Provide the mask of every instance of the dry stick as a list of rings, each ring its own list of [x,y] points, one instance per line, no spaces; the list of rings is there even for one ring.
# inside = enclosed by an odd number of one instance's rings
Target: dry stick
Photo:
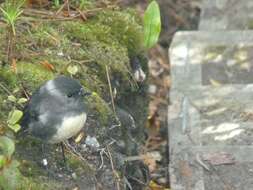
[[[65,0],[67,6],[68,16],[70,16],[70,9],[69,0]]]
[[[114,176],[115,174],[116,180],[117,189],[120,190],[120,186],[119,181],[120,181],[119,176],[114,167],[114,166],[111,154],[109,150],[109,148],[107,145],[106,148],[108,153],[111,166],[112,171],[113,171]]]
[[[25,15],[31,15],[33,16],[38,15],[42,15],[50,17],[48,16],[54,16],[55,13],[52,11],[45,10],[41,10],[30,8],[26,8],[23,12],[22,14]]]
[[[91,164],[90,165],[84,157],[83,157],[81,153],[76,150],[70,145],[68,141],[64,141],[63,143],[67,149],[68,149],[71,154],[87,164],[90,168],[90,169],[94,169],[94,168]]]
[[[1,83],[0,82],[0,86],[3,90],[7,92],[7,94],[12,95],[14,95]]]
[[[7,59],[9,63],[11,62],[13,51],[14,37],[15,37],[11,31],[9,31],[8,38],[7,53]]]
[[[109,88],[110,94],[112,103],[113,111],[116,119],[117,119],[117,115],[116,114],[114,101],[113,96],[112,88],[109,74],[108,67],[106,64],[105,69],[106,67],[106,72]]]
[[[30,97],[26,90],[22,81],[21,82],[21,86],[24,93],[24,94],[29,101]]]
[[[76,11],[78,11],[81,17],[85,22],[87,19],[86,15],[80,10],[80,9],[76,8],[75,7]]]
[[[64,9],[67,3],[67,1],[65,1],[63,5],[58,9],[54,16],[58,16],[59,14],[63,9],[63,7]]]
[[[131,176],[129,176],[131,179],[142,185],[146,186],[147,184],[139,179],[135,177]],[[150,186],[150,185],[149,184],[149,186]]]
[[[62,7],[55,13],[51,11],[44,11],[33,9],[25,9],[24,13],[22,14],[29,17],[22,17],[22,19],[26,19],[32,21],[37,21],[37,19],[33,17],[39,16],[42,22],[43,21],[51,20],[58,21],[63,21],[72,20],[77,18],[80,17],[83,19],[93,15],[93,13],[99,12],[99,11],[107,9],[112,9],[116,7],[116,6],[113,5],[105,7],[96,8],[84,11],[76,10],[78,11],[73,12],[74,16],[64,17],[57,17],[64,6],[66,4],[63,4],[63,7]],[[32,17],[30,17],[31,15]]]

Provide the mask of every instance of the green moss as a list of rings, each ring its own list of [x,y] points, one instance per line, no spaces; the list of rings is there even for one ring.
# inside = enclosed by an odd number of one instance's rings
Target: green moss
[[[81,9],[81,10],[92,9],[96,7],[96,2],[98,1],[94,0],[81,0],[83,1],[78,0],[74,0],[73,3]]]
[[[18,98],[22,95],[21,84],[21,82],[28,92],[33,92],[39,85],[43,83],[47,80],[53,78],[54,74],[51,72],[47,70],[40,64],[26,63],[22,62],[18,62],[16,67],[17,71],[17,74],[12,71],[11,67],[7,66],[3,67],[0,67],[0,79],[1,85],[2,85],[11,93]],[[4,87],[0,87],[0,119],[6,121],[9,111],[14,107],[11,103],[6,101],[9,94],[2,88]]]
[[[106,11],[102,11],[98,16],[98,22],[102,24],[110,27],[111,29],[111,33],[118,42],[123,46],[127,48],[130,56],[134,56],[139,54],[139,52],[143,50],[143,29],[140,23],[141,23],[139,17],[137,17],[136,12],[130,9],[126,9],[128,10],[124,10],[112,11],[113,10]]]
[[[86,162],[82,160],[76,156],[74,156],[74,155],[70,153],[66,155],[67,157],[67,163],[71,169],[72,169],[76,172],[81,170],[85,173],[94,172],[91,167],[88,163],[89,162]]]
[[[36,88],[47,80],[51,79],[55,76],[54,75],[51,71],[48,70],[39,63],[31,63],[19,62],[17,65],[17,72],[21,83],[22,81],[26,88],[27,88],[31,90],[37,89]]]
[[[103,82],[106,78],[105,67],[106,65],[113,71],[121,73],[124,78],[128,80],[129,78],[129,73],[130,67],[127,47],[123,46],[117,41],[112,34],[110,27],[97,23],[94,24],[92,20],[88,23],[74,22],[67,22],[62,25],[66,34],[72,41],[76,41],[82,44],[81,49],[82,49],[82,58],[94,62],[99,66],[100,75]],[[73,50],[68,49],[66,52],[68,54],[72,54]],[[75,56],[74,58],[79,59],[81,58],[80,56],[78,57]]]
[[[59,22],[52,21],[44,22],[37,21],[36,24],[26,25],[20,18],[20,25],[16,24],[17,34],[15,41],[14,53],[17,59],[17,74],[14,73],[9,65],[2,66],[0,61],[0,82],[4,84],[17,98],[24,96],[21,84],[22,83],[27,92],[31,93],[47,80],[51,79],[59,74],[63,74],[68,75],[67,68],[70,64],[78,67],[78,72],[73,77],[78,79],[88,91],[93,92],[92,96],[87,98],[87,103],[89,110],[101,127],[101,130],[95,130],[103,134],[107,129],[103,126],[110,126],[109,124],[114,118],[113,112],[110,105],[106,102],[110,100],[109,88],[107,82],[106,67],[108,67],[110,77],[113,81],[116,76],[120,83],[120,89],[118,89],[118,97],[122,96],[128,98],[135,92],[136,88],[131,76],[129,58],[139,54],[143,51],[142,42],[142,30],[141,21],[132,10],[124,10],[116,9],[96,12],[93,17],[84,22],[76,20]],[[17,159],[24,157],[30,162],[25,164],[21,161],[20,170],[24,177],[20,186],[19,190],[29,189],[33,190],[56,189],[64,189],[62,184],[46,177],[46,171],[42,170],[35,161],[40,159],[40,150],[35,150],[31,147],[27,149],[23,148],[34,145],[21,144],[16,147]],[[0,122],[5,124],[9,111],[13,108],[13,104],[6,102],[8,94],[4,90],[0,88]],[[71,155],[67,154],[69,166],[78,174],[83,173],[86,178],[85,172],[94,174],[92,169],[86,164]],[[0,60],[7,60],[6,59],[6,31],[4,27],[0,27]],[[121,101],[122,104],[128,104],[131,109],[136,106],[139,111],[135,111],[137,116],[143,114],[143,108],[139,110],[144,105],[133,101],[141,102],[142,97],[139,96],[140,99],[133,97],[130,102],[125,101]],[[81,8],[92,8],[98,2],[94,0],[87,0],[85,5]],[[41,64],[42,62],[51,64],[56,70],[50,71]],[[57,155],[51,154],[51,158]],[[139,117],[135,120],[139,121]],[[34,143],[29,140],[29,143]]]
[[[0,65],[0,81],[4,83],[7,87],[8,85],[8,88],[12,89],[16,87],[17,87],[18,83],[17,85],[17,77],[15,73],[13,72],[9,66],[1,67]]]
[[[5,123],[6,119],[7,121],[8,114],[12,107],[12,105],[6,101],[9,94],[3,88],[3,87],[9,91],[12,92],[18,85],[18,83],[17,78],[15,74],[11,69],[11,68],[7,66],[5,67],[1,67],[0,65],[0,81],[1,85],[0,90],[0,117],[1,123]]]
[[[52,27],[51,23],[47,24],[43,23],[43,24],[38,25],[33,28],[32,29],[31,34],[30,32],[30,37],[35,40],[37,47],[53,47],[59,45],[61,37],[58,32],[54,27]]]
[[[55,190],[64,188],[58,181],[46,180],[41,179],[37,178],[33,178],[23,177],[22,183],[21,183],[19,188],[17,189],[20,190],[28,190],[26,189],[35,190]]]
[[[95,114],[96,114],[101,124],[101,126],[104,126],[108,124],[110,118],[111,119],[113,115],[113,114],[112,110],[106,102],[97,95],[99,94],[93,93],[91,97],[87,99],[88,101],[88,103],[87,103],[90,110]]]

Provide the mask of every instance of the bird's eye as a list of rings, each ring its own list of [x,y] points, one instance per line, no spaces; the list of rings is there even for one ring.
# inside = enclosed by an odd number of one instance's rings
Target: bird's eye
[[[69,98],[73,96],[73,94],[68,94],[67,97]]]

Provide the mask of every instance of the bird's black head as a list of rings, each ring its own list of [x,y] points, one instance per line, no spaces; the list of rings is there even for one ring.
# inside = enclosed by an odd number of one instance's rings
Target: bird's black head
[[[80,98],[91,94],[87,92],[83,89],[83,88],[81,84],[76,80],[65,76],[60,76],[49,82],[46,85],[47,90],[51,91],[53,93],[58,91],[59,93],[59,95],[64,96],[70,98]]]

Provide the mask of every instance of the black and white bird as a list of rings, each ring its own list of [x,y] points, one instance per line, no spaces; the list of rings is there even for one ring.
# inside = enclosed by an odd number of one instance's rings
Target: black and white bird
[[[91,93],[86,92],[78,81],[68,77],[64,76],[60,76],[48,81],[37,89],[32,95],[30,100],[26,106],[24,110],[24,115],[21,121],[22,130],[27,132],[33,136],[40,139],[46,143],[59,143],[68,139],[75,135],[83,128],[86,121],[87,115],[87,110],[86,106],[84,102],[84,97]]]
[[[146,75],[142,68],[140,61],[138,58],[139,57],[134,57],[130,59],[130,64],[132,69],[133,75],[135,80],[140,83],[144,82],[145,78],[146,80]]]

